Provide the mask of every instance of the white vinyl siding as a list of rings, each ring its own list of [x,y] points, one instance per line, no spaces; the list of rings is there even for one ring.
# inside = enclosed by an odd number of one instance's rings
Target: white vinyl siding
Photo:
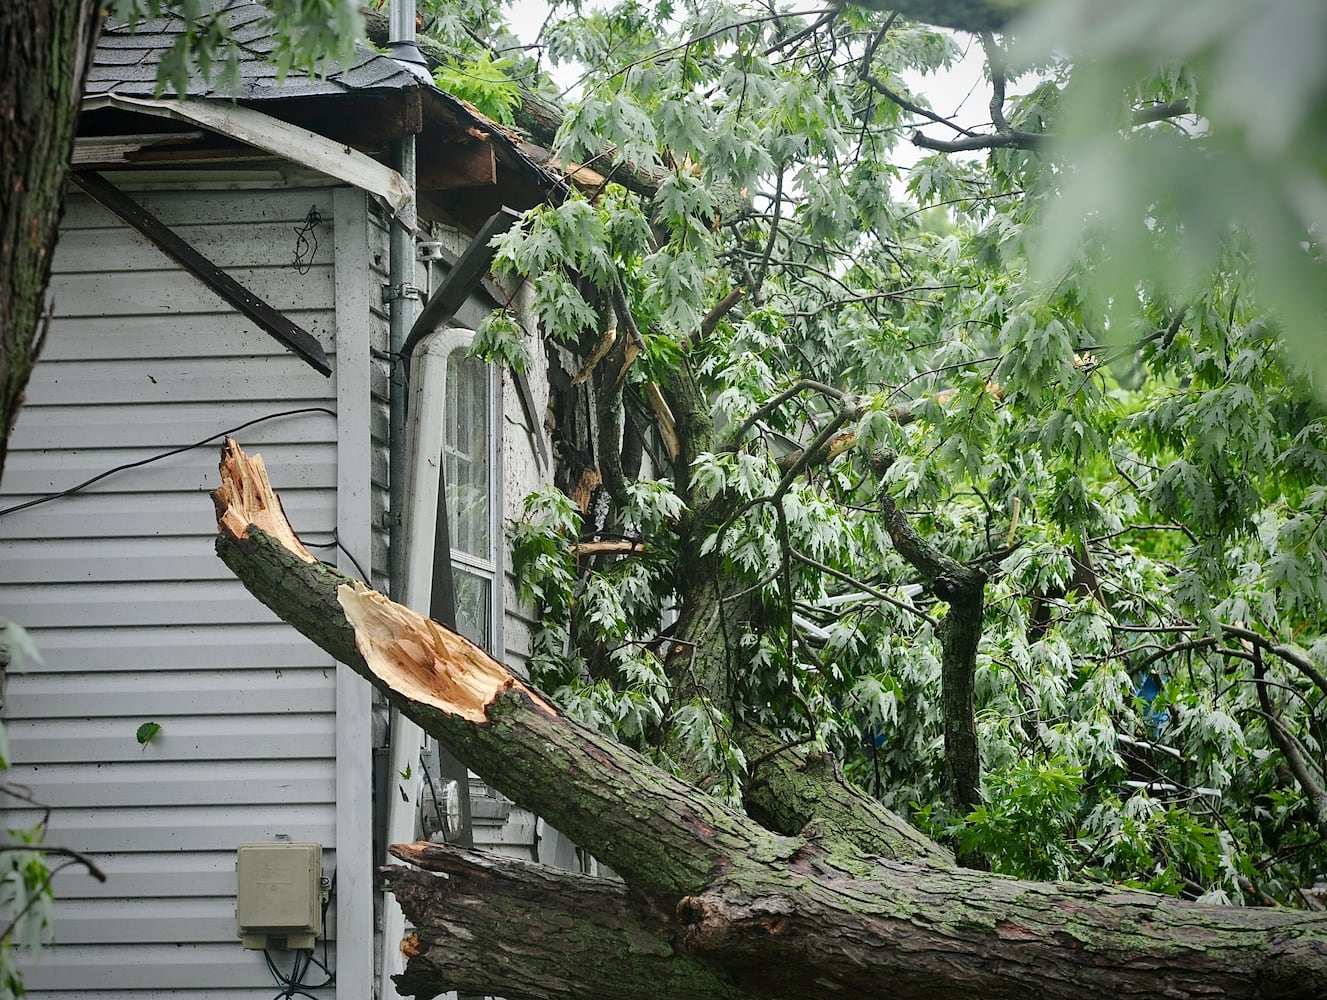
[[[326,844],[325,867],[336,867],[336,664],[252,598],[213,553],[215,522],[208,491],[217,485],[218,441],[147,466],[116,473],[78,494],[0,518],[0,614],[29,628],[45,662],[8,675],[5,714],[14,766],[6,778],[30,785],[37,800],[53,806],[47,842],[87,852],[106,868],[107,884],[67,871],[56,880],[55,944],[28,973],[29,994],[39,1000],[146,1000],[169,995],[198,1000],[236,1000],[275,992],[259,952],[241,950],[234,928],[235,845],[283,837]],[[0,492],[0,508],[67,488],[117,465],[135,462],[276,411],[317,405],[337,410],[336,386],[260,331],[131,230],[76,193],[69,198],[51,286],[55,320],[15,432]],[[114,179],[207,257],[335,350],[333,189],[272,189],[234,178],[188,188],[157,181],[148,189]],[[306,413],[256,424],[237,434],[246,451],[262,453],[291,520],[310,544],[328,544],[338,523],[338,420],[330,413]],[[292,266],[296,232],[313,204],[323,216],[312,268],[302,275]],[[134,732],[146,720],[162,727],[147,747],[137,744]],[[313,549],[335,562],[334,548]]]

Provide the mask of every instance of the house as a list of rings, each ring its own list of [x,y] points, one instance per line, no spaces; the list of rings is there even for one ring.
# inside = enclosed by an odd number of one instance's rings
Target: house
[[[372,998],[397,954],[391,903],[376,896],[371,877],[388,839],[411,839],[425,773],[429,815],[482,844],[574,864],[574,848],[444,760],[421,769],[418,734],[390,719],[365,682],[336,664],[255,601],[213,555],[212,490],[224,432],[264,455],[292,521],[313,550],[348,572],[426,606],[452,570],[459,628],[516,666],[527,653],[529,628],[503,561],[503,526],[528,491],[551,476],[544,420],[547,383],[465,359],[471,330],[499,304],[521,315],[522,289],[501,287],[485,274],[487,234],[556,192],[561,182],[514,137],[384,55],[365,49],[328,76],[274,78],[261,5],[232,1],[223,13],[241,46],[238,82],[225,88],[194,79],[184,100],[156,96],[157,64],[180,34],[172,19],[106,27],[91,70],[51,286],[53,322],[13,438],[0,497],[0,616],[28,627],[44,659],[7,675],[3,715],[14,765],[8,774],[51,808],[47,842],[89,853],[109,875],[104,884],[72,871],[58,876],[56,942],[28,972],[27,988],[39,1000],[141,1000],[168,995],[203,1000],[271,995],[274,980],[261,950],[245,950],[236,932],[237,846],[248,843],[314,843],[330,899],[315,955],[336,970],[336,983],[320,988],[317,970],[302,983],[316,997]],[[390,443],[390,385],[406,386],[392,351],[392,299],[408,320],[415,288],[427,305],[409,370],[413,452]],[[407,554],[391,579],[391,452],[410,487],[398,551]],[[393,144],[416,137],[416,183],[391,166]],[[291,971],[289,952],[270,951],[279,971]],[[32,822],[35,814],[9,813],[9,827]],[[449,529],[450,545],[433,546],[437,528]]]

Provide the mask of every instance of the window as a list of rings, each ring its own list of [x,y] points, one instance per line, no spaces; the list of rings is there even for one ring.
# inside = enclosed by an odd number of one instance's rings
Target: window
[[[446,363],[445,390],[444,452],[452,568],[458,631],[496,656],[495,642],[500,631],[500,551],[496,545],[500,532],[496,515],[501,506],[494,478],[500,424],[496,419],[494,370],[478,360],[467,356],[468,345],[452,348]]]

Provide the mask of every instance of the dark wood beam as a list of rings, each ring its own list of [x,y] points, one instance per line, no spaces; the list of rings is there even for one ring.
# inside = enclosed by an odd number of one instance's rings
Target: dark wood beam
[[[89,196],[141,234],[187,271],[263,330],[325,376],[331,376],[332,369],[324,348],[316,338],[219,268],[146,209],[96,172],[72,172],[71,177]]]

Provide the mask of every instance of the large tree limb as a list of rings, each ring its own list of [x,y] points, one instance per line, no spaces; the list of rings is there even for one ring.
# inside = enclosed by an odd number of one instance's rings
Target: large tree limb
[[[892,11],[917,22],[975,33],[986,31],[1001,31],[1020,14],[1034,5],[1034,0],[854,0],[859,5],[870,9]]]
[[[401,945],[407,957],[406,971],[395,980],[402,995],[429,998],[437,995],[441,982],[462,993],[542,1000],[579,1000],[591,994],[601,1000],[744,1000],[750,997],[680,950],[671,933],[671,914],[660,911],[620,882],[429,843],[390,847],[392,855],[424,871],[398,866],[380,868],[380,880],[396,897],[414,929]],[[494,947],[474,948],[473,941],[490,941]]]
[[[743,802],[749,814],[767,828],[791,836],[812,827],[818,837],[839,839],[872,856],[901,861],[914,861],[941,866],[953,865],[952,855],[846,780],[836,760],[825,754],[807,754],[781,743],[771,732],[748,726],[737,735],[748,762],[749,776],[743,788]]]
[[[937,633],[941,643],[942,707],[947,771],[956,807],[969,810],[980,803],[980,760],[975,721],[974,680],[977,650],[982,633],[986,572],[960,563],[919,535],[884,486],[878,494],[883,520],[898,553],[928,580],[937,596],[950,605]],[[882,477],[892,459],[887,457],[877,465]]]
[[[1282,910],[1202,906],[1110,887],[1030,883],[968,871],[871,859],[838,843],[777,835],[658,770],[638,755],[566,718],[474,646],[316,563],[253,523],[280,509],[260,466],[229,440],[223,452],[223,487],[216,491],[219,554],[257,596],[326,650],[377,685],[403,712],[489,781],[537,811],[617,870],[659,913],[680,949],[744,991],[775,997],[875,995],[886,982],[893,997],[1000,997],[1093,998],[1201,996],[1315,998],[1327,995],[1327,917]],[[605,988],[580,994],[590,1000],[614,995]],[[501,942],[477,941],[470,946],[487,950]]]
[[[6,55],[0,74],[0,233],[0,475],[4,468],[8,440],[24,398],[25,389],[41,348],[46,325],[41,316],[64,197],[64,189],[83,85],[104,15],[100,4],[87,0],[69,0],[59,3],[0,3],[0,48]]]
[[[702,890],[735,853],[751,851],[770,860],[797,852],[802,842],[788,838],[755,836],[750,821],[661,771],[615,741],[564,716],[471,642],[374,592],[336,570],[277,540],[284,532],[258,526],[281,511],[259,456],[249,457],[229,438],[222,450],[222,486],[212,494],[218,517],[217,554],[256,597],[316,644],[374,684],[407,716],[493,785],[543,816],[578,844],[593,846],[594,854],[642,892],[669,897]],[[601,843],[606,817],[618,829],[609,843]]]

